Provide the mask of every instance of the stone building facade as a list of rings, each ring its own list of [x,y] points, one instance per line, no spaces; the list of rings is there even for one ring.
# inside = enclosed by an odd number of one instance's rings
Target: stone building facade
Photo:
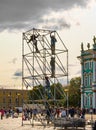
[[[90,48],[90,43],[87,44],[87,48],[88,49],[84,50],[83,43],[81,43],[81,55],[76,58],[79,58],[80,59],[81,65],[81,108],[91,109],[90,108],[96,109],[96,38],[94,35],[93,42],[94,42],[92,48]]]

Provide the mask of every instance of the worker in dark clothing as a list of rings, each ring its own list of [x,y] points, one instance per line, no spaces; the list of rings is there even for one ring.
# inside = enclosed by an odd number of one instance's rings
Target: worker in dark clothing
[[[45,79],[45,92],[47,95],[48,99],[52,98],[51,97],[51,90],[49,78],[46,76]]]
[[[55,53],[55,44],[57,41],[54,35],[53,36],[51,32],[50,34],[51,42],[51,51],[53,56]]]
[[[50,65],[51,67],[51,77],[54,77],[55,75],[55,57],[51,57]]]
[[[29,40],[28,43],[32,41],[35,47],[37,53],[40,53],[39,49],[38,51],[37,43],[37,39],[36,38],[40,35],[36,35],[34,34],[32,35],[31,35]]]

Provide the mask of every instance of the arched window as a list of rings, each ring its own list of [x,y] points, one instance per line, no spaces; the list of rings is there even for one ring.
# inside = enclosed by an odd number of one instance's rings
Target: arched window
[[[84,77],[84,86],[88,86],[88,76],[86,74]]]
[[[92,98],[94,96],[90,95],[90,105],[91,107],[93,105],[92,101],[93,103]]]

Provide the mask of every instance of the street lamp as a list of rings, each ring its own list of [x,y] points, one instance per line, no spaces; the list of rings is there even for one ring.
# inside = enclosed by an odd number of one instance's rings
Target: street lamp
[[[20,93],[17,94],[18,102],[18,108],[19,106],[19,99]]]
[[[69,113],[69,111],[68,113],[69,103],[69,95],[68,94],[69,90],[67,89],[63,90],[66,92],[66,96],[67,104],[67,117]]]
[[[8,94],[8,107],[12,106],[11,105],[11,96],[12,95]]]
[[[90,109],[91,119],[91,123],[93,129],[93,108],[92,104],[93,106],[92,102],[92,98],[93,96],[92,93],[88,94],[89,98],[90,96],[90,107],[91,105]]]

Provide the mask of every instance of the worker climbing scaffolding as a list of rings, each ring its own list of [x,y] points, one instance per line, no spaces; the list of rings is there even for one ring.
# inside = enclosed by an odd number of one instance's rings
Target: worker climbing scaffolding
[[[46,76],[45,79],[45,93],[48,99],[52,98],[51,97],[51,90],[49,78]]]
[[[31,42],[32,41],[35,47],[37,53],[40,53],[39,49],[38,51],[37,43],[37,39],[36,38],[40,35],[37,35],[33,34],[32,36],[31,34],[29,41],[27,43]]]

